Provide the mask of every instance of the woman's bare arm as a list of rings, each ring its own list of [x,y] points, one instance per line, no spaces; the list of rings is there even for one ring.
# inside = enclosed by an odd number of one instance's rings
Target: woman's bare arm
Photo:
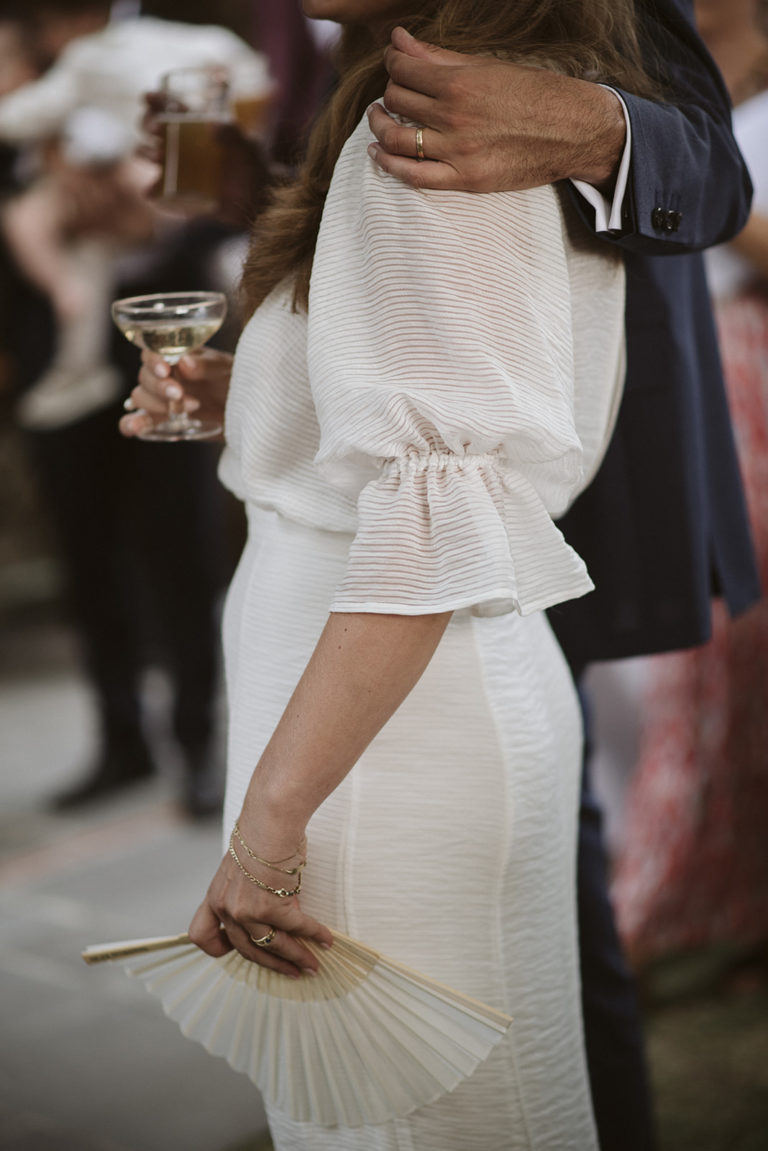
[[[451,613],[410,616],[357,613],[333,613],[274,733],[255,768],[238,822],[244,839],[262,859],[281,860],[290,857],[302,840],[310,816],[349,772],[361,754],[417,683],[438,645]],[[324,944],[331,941],[330,933],[301,912],[298,897],[279,898],[247,880],[231,855],[226,855],[189,929],[192,940],[211,955],[221,955],[233,946],[246,957],[289,975],[317,968],[317,962],[295,936],[306,936]],[[241,850],[241,861],[263,882],[275,887],[276,873],[262,867]],[[273,926],[279,930],[269,949],[256,947],[251,939],[263,937]]]

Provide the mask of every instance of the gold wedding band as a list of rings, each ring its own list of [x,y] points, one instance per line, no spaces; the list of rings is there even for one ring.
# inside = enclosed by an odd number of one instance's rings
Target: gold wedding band
[[[249,937],[255,946],[265,948],[270,946],[276,935],[276,928],[272,927],[267,934],[257,939],[250,934]]]
[[[423,144],[423,128],[419,126],[416,130],[416,156],[419,161],[423,161],[426,159]]]

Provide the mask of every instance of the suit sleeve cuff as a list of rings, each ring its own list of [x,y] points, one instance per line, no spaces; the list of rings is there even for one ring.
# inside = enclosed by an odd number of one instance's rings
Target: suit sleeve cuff
[[[595,213],[595,232],[620,232],[622,228],[622,207],[627,188],[631,155],[631,144],[632,140],[630,120],[626,105],[621,95],[613,88],[603,85],[612,91],[621,104],[626,126],[626,136],[624,148],[619,166],[613,197],[610,201],[588,182],[573,179],[571,182],[578,192],[593,208]]]

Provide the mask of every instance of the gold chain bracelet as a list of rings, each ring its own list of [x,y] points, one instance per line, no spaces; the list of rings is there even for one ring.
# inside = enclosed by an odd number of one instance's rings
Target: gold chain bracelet
[[[233,838],[231,835],[230,840],[229,853],[232,857],[243,874],[247,878],[259,888],[279,898],[285,898],[300,894],[301,888],[301,874],[299,877],[296,887],[290,890],[283,888],[274,888],[260,880],[244,867],[236,853],[233,842]]]
[[[243,837],[237,821],[234,822],[233,833],[247,853],[253,860],[271,869],[287,875],[292,876],[300,873],[305,866],[307,862],[306,858],[302,858],[298,864],[292,868],[285,868],[280,866],[301,853],[298,848],[289,856],[284,859],[276,861],[269,861],[261,857],[252,850],[245,841]]]

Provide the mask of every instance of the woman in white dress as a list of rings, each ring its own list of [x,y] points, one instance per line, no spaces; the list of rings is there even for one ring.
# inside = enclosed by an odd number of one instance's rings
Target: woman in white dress
[[[484,1151],[596,1149],[581,1030],[575,926],[575,844],[582,733],[575,689],[543,610],[591,590],[588,573],[552,522],[588,484],[609,438],[623,377],[623,266],[614,249],[591,240],[555,186],[486,195],[414,191],[373,164],[365,108],[386,87],[381,49],[398,18],[426,39],[465,51],[529,58],[532,65],[643,89],[628,3],[611,0],[403,0],[304,0],[306,13],[351,24],[344,37],[339,88],[315,131],[303,173],[260,221],[243,283],[254,311],[237,348],[227,406],[222,481],[246,502],[250,535],[226,603],[224,634],[230,716],[224,859],[190,928],[192,939],[211,956],[235,948],[250,960],[305,980],[318,964],[299,937],[330,944],[329,925],[515,1017],[513,1027],[485,1063],[453,1092],[405,1117],[361,1129],[325,1128],[296,1122],[265,1101],[278,1151]],[[306,850],[308,861],[300,896],[274,893],[292,882]],[[414,154],[429,154],[429,134],[414,127]],[[151,410],[157,401],[141,386],[133,400]]]

